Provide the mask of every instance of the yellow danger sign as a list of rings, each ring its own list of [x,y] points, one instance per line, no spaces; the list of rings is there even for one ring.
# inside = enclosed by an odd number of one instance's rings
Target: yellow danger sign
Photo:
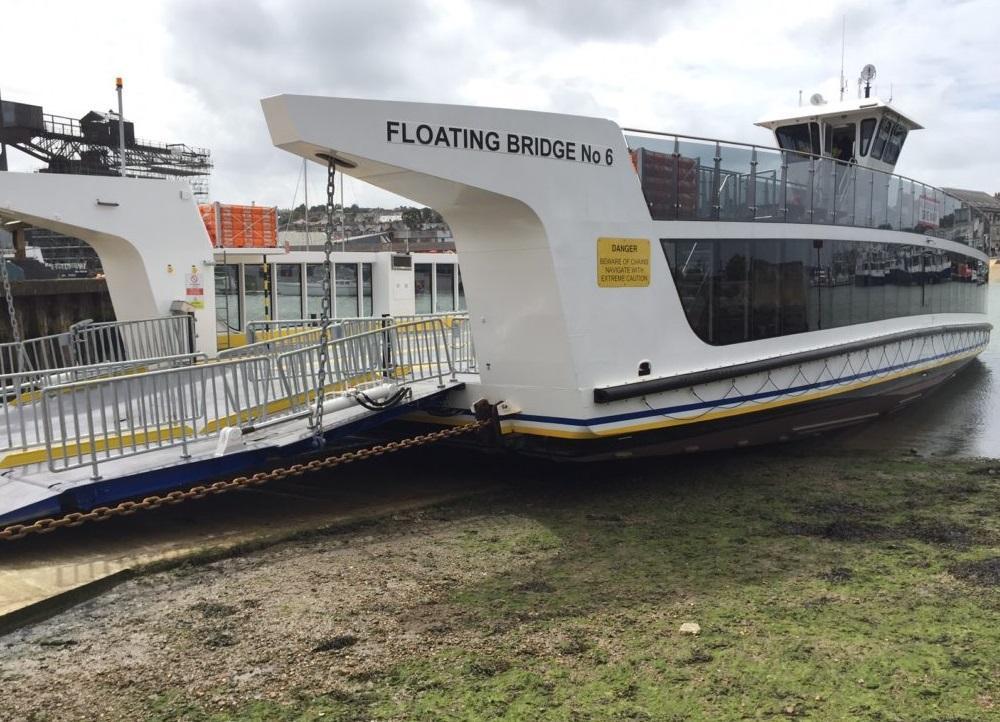
[[[646,239],[612,238],[598,238],[597,243],[597,274],[598,286],[603,288],[624,287],[646,287],[650,285],[650,241]]]

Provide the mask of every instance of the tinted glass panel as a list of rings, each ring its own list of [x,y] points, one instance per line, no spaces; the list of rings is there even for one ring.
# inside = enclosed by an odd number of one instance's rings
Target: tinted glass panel
[[[455,310],[454,284],[454,266],[449,264],[436,264],[436,271],[437,311],[442,312]]]
[[[798,152],[819,155],[820,151],[820,138],[819,127],[817,123],[802,123],[793,125],[781,126],[776,131],[776,137],[781,148]]]
[[[891,134],[893,122],[884,117],[881,121],[872,147],[871,156],[876,159],[882,159],[883,152]]]
[[[270,300],[268,290],[268,280],[264,265],[258,264],[246,264],[244,270],[246,317],[247,321],[263,320],[270,317]]]
[[[306,269],[307,281],[306,287],[307,295],[307,318],[319,318],[322,314],[323,284],[325,273],[325,268],[323,264],[307,264],[307,271]]]
[[[467,307],[466,302],[464,286],[461,274],[460,268],[456,266],[456,272],[458,276],[458,310],[466,310]]]
[[[414,265],[414,281],[415,313],[433,313],[432,280],[433,264],[421,264],[419,263]]]
[[[358,317],[358,264],[335,264],[335,277],[336,315],[340,318]]]
[[[301,266],[297,264],[276,264],[276,303],[277,319],[296,319],[301,318],[302,310],[302,289]]]
[[[883,161],[887,163],[894,164],[897,160],[906,137],[907,133],[906,129],[900,124],[896,124],[893,129],[884,151],[883,156]]]
[[[241,330],[240,316],[239,280],[238,275],[239,265],[216,265],[214,268],[216,303],[217,332],[224,333],[231,331],[237,331]]]
[[[362,263],[362,288],[363,316],[373,316],[373,265],[370,263]]]
[[[860,128],[860,154],[863,156],[868,154],[869,149],[874,133],[876,125],[876,119],[869,118],[861,121]]]
[[[965,256],[903,245],[827,240],[725,239],[692,241],[661,240],[686,318],[694,331],[703,340],[716,346],[809,331],[871,322],[901,316],[951,312],[985,312],[985,265]]]

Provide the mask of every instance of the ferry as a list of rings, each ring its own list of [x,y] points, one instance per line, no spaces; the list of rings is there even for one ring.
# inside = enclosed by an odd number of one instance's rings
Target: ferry
[[[0,350],[6,389],[6,450],[0,458],[0,524],[174,488],[303,454],[359,433],[396,434],[471,423],[476,402],[494,408],[491,447],[559,459],[599,460],[708,451],[790,440],[888,415],[916,402],[973,360],[988,345],[986,238],[972,208],[940,189],[893,173],[907,136],[922,127],[894,106],[874,98],[798,107],[758,122],[776,136],[773,147],[626,128],[606,119],[491,108],[281,94],[261,101],[273,143],[280,149],[436,209],[452,229],[457,254],[334,254],[329,286],[323,253],[213,250],[189,189],[178,181],[0,173],[0,219],[51,228],[89,241],[101,257],[118,322],[84,327],[51,344],[50,357],[70,348],[72,359],[53,362],[29,341]],[[336,319],[327,331],[321,327],[324,292]]]

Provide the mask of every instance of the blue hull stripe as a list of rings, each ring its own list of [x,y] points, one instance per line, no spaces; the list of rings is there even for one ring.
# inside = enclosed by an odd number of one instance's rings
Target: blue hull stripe
[[[958,355],[983,347],[980,345],[974,345],[909,362],[839,378],[791,387],[785,390],[772,390],[741,396],[735,396],[721,400],[705,401],[655,409],[584,419],[525,414],[519,414],[508,417],[512,419],[583,427],[652,417],[697,410],[731,406],[739,404],[819,389],[885,374],[949,357]]]

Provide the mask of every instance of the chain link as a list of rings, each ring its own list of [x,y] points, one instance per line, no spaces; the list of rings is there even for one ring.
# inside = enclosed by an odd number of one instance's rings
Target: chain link
[[[8,271],[6,256],[0,255],[0,277],[2,277],[2,282],[10,324],[12,341],[16,344],[18,351],[18,371],[28,370],[25,364],[27,362],[26,353],[22,340],[14,303],[11,284]]]
[[[325,270],[322,283],[323,293],[321,308],[321,327],[318,366],[318,385],[316,395],[316,405],[312,416],[311,423],[315,437],[319,442],[323,442],[323,423],[326,379],[329,362],[328,334],[333,314],[332,305],[332,255],[333,247],[335,192],[335,176],[336,166],[335,161],[331,155],[328,159],[325,235],[324,250],[325,258],[324,262]]]
[[[0,529],[0,540],[16,540],[32,534],[45,534],[64,527],[74,527],[90,521],[105,521],[113,517],[129,515],[141,510],[155,509],[167,504],[176,504],[189,500],[265,484],[269,482],[318,471],[444,440],[484,428],[492,424],[492,420],[487,419],[401,440],[302,463],[205,485],[198,485],[186,490],[172,491],[163,495],[153,495],[138,501],[124,501],[112,507],[102,506],[86,512],[73,512],[57,518],[43,518],[29,524],[15,524]]]

